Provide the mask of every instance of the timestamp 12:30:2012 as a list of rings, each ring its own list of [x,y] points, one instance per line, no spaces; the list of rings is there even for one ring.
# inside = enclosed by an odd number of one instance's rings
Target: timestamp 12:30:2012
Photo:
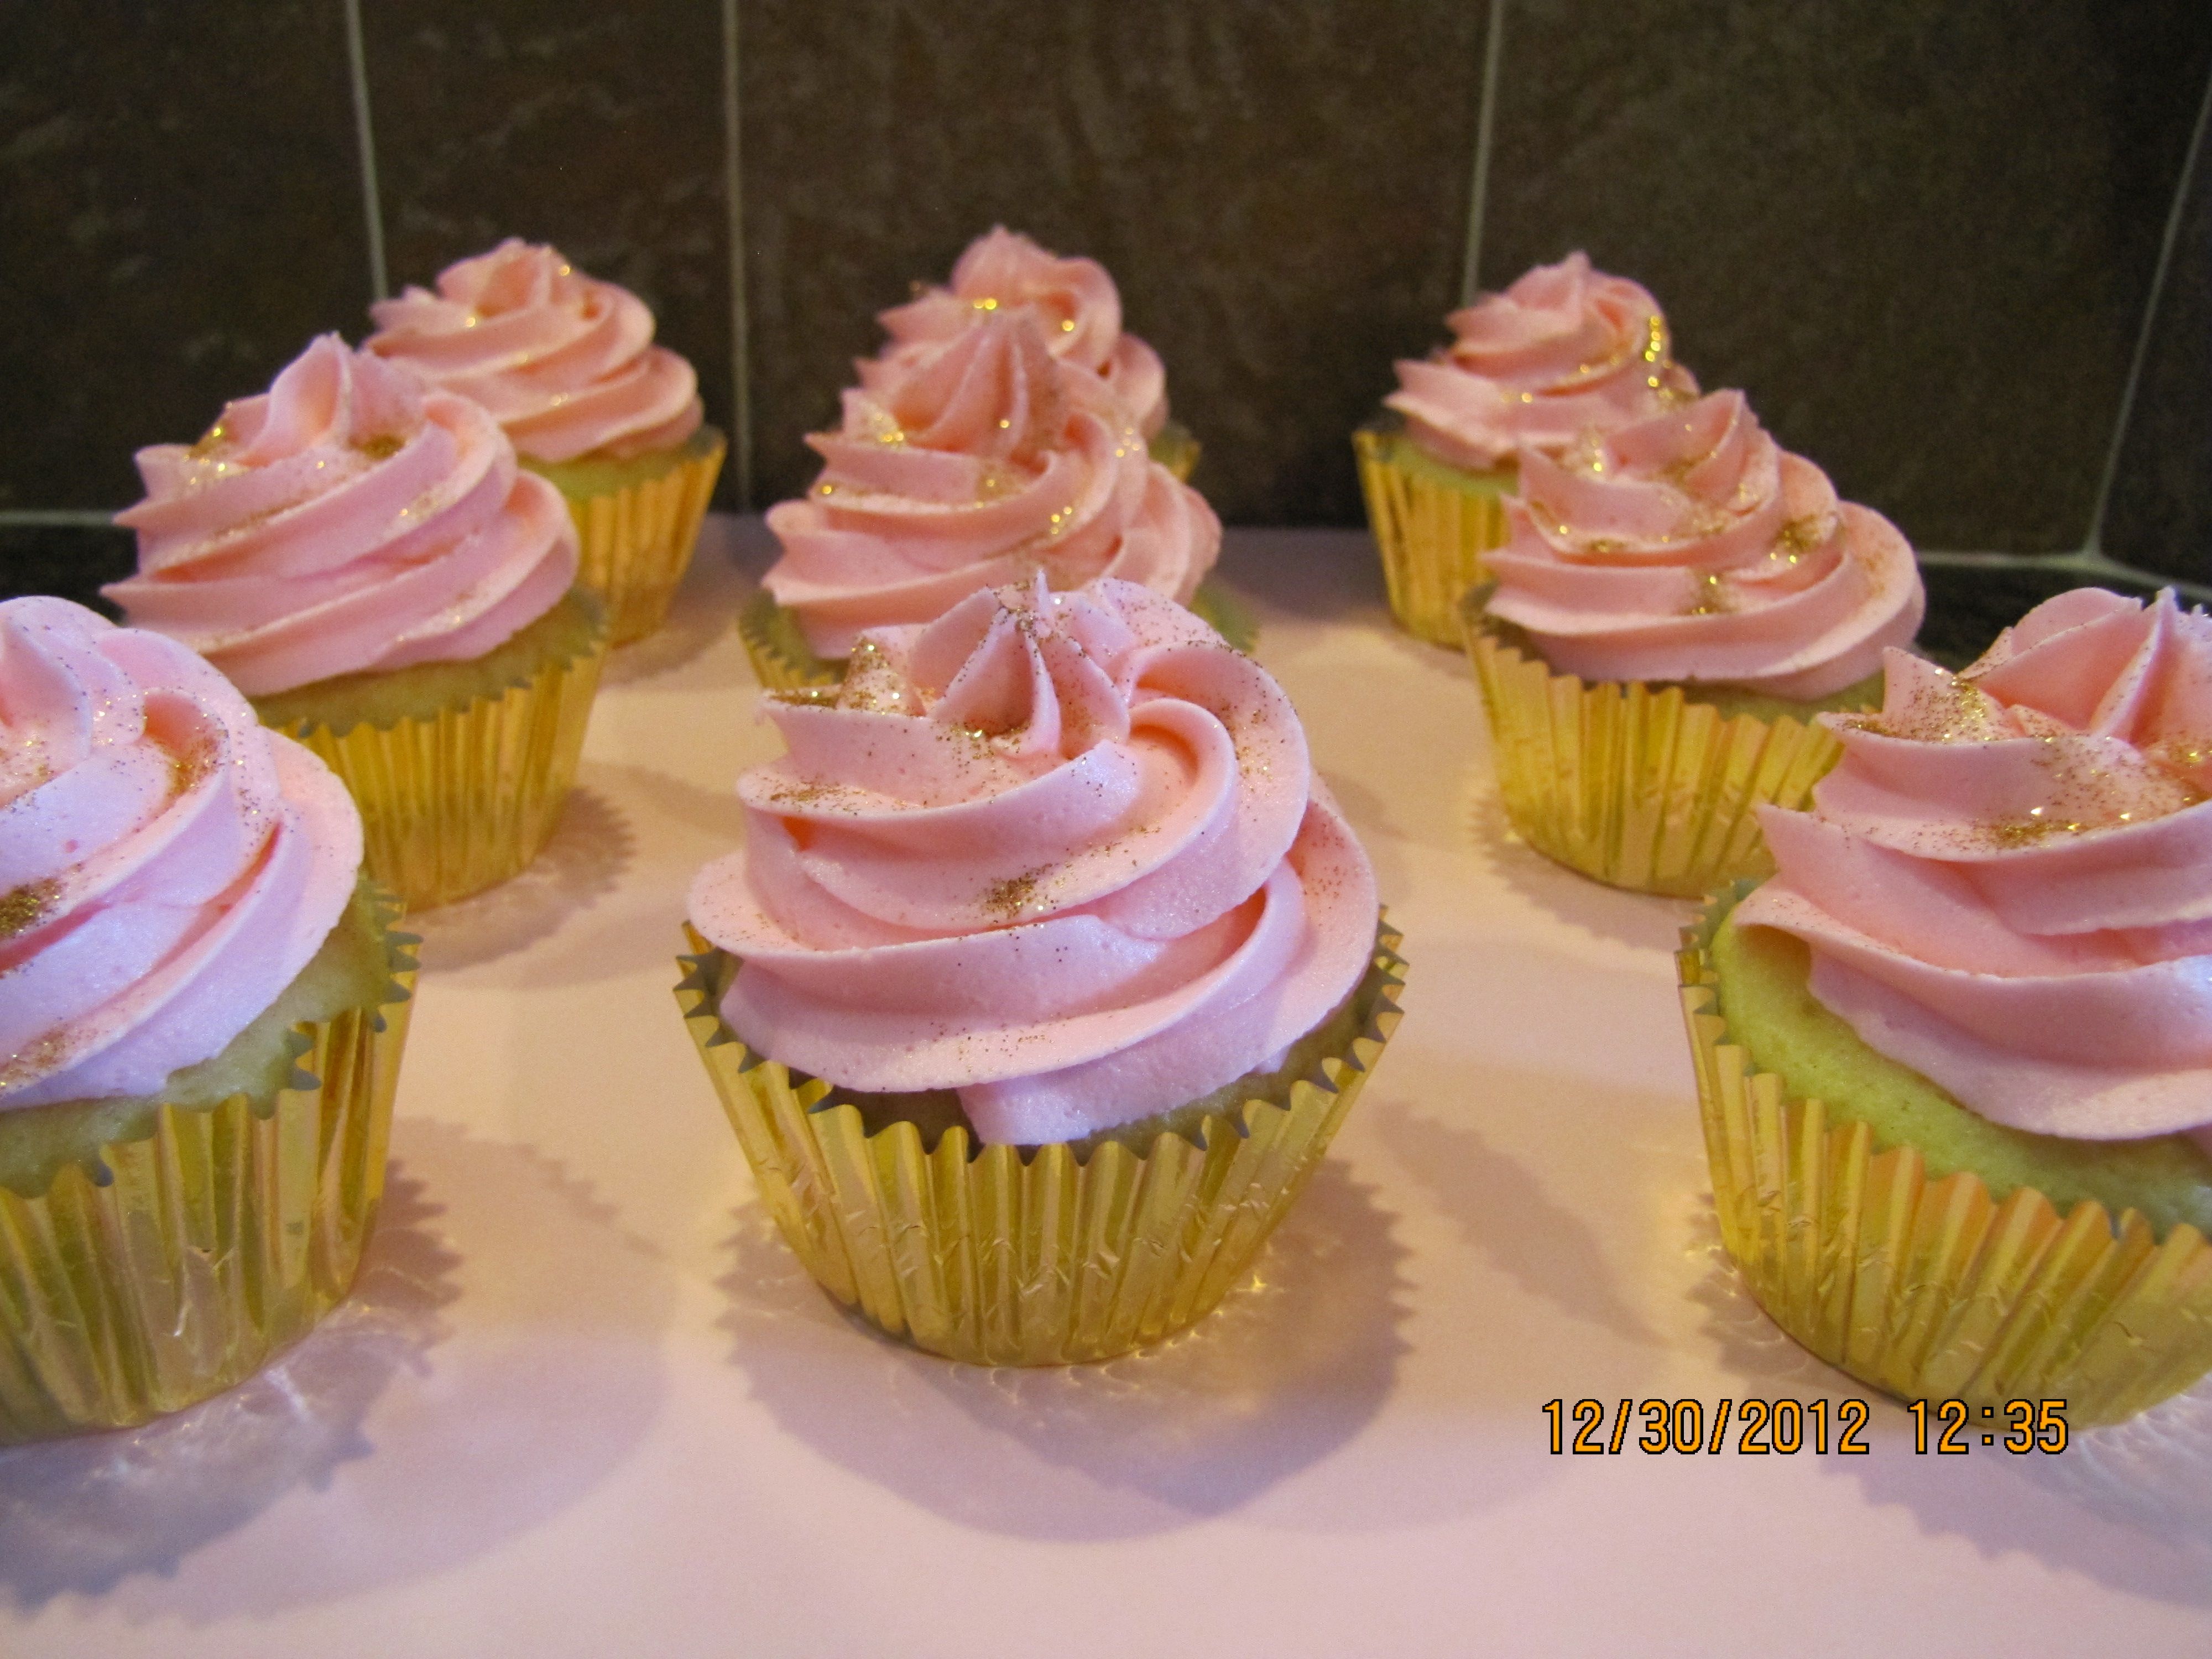
[[[1632,1447],[1649,1454],[1717,1454],[1728,1449],[1732,1426],[1739,1455],[1791,1455],[1809,1448],[1818,1455],[1866,1455],[1871,1449],[1863,1437],[1871,1413],[1867,1400],[1720,1399],[1714,1407],[1709,1435],[1704,1404],[1695,1400],[1621,1399],[1610,1414],[1600,1400],[1587,1398],[1569,1404],[1563,1398],[1544,1402],[1551,1455],[1617,1455]],[[1916,1454],[1964,1455],[1977,1443],[2017,1455],[2062,1452],[2069,1443],[2064,1401],[2009,1401],[2002,1407],[1973,1407],[1956,1399],[1910,1403]],[[1644,1419],[1644,1431],[1631,1442],[1627,1430],[1638,1414]]]

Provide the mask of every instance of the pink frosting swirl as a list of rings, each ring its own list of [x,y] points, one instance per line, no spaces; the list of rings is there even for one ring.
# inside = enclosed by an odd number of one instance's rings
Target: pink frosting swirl
[[[345,787],[305,748],[259,726],[242,696],[201,658],[161,635],[117,628],[82,606],[37,597],[0,603],[0,1109],[153,1092],[176,1070],[217,1054],[298,975],[341,915],[362,857],[361,821]]]
[[[621,286],[579,273],[558,251],[510,238],[489,252],[458,262],[440,274],[435,295],[417,286],[370,307],[379,327],[363,349],[410,368],[434,385],[469,397],[489,410],[520,454],[554,464],[594,453],[620,459],[681,445],[702,425],[702,408],[692,366],[675,352],[653,344],[654,319],[645,304]]]
[[[1899,651],[1889,653],[1885,705],[1879,715],[1823,717],[1844,743],[1844,759],[1817,787],[1811,814],[1762,809],[1762,823],[1779,872],[1737,908],[1738,922],[1789,930],[1812,947],[1812,993],[1878,1050],[1923,1073],[1985,1118],[2030,1132],[2097,1139],[2138,1137],[2212,1125],[2212,620],[2162,594],[2150,605],[2090,587],[2041,604],[1959,677]]]
[[[1590,679],[1723,683],[1785,698],[1820,699],[1870,676],[1886,647],[1911,641],[1924,612],[1924,593],[1911,546],[1881,514],[1838,500],[1821,469],[1780,447],[1759,426],[1740,392],[1729,390],[1623,426],[1562,459],[1523,451],[1516,497],[1508,499],[1509,544],[1485,557],[1497,586],[1488,611],[1525,629],[1554,670]]]
[[[790,752],[741,779],[747,846],[704,868],[690,892],[694,925],[744,962],[722,1008],[733,1030],[769,1057],[864,1092],[955,1088],[983,1140],[1027,1145],[1069,1139],[1185,1103],[1268,1063],[1328,1014],[1362,977],[1376,937],[1376,884],[1363,851],[1312,775],[1303,728],[1273,679],[1180,608],[1135,585],[1107,580],[1079,594],[1051,594],[1041,581],[974,595],[932,625],[873,633],[831,702],[795,694],[766,702]]]
[[[324,335],[279,374],[269,392],[234,402],[197,445],[151,447],[137,456],[149,498],[116,518],[138,532],[139,574],[104,588],[137,625],[176,637],[210,659],[248,696],[263,696],[336,675],[480,657],[551,608],[574,579],[577,537],[557,489],[518,469],[513,447],[480,405],[451,392],[424,389],[403,372]]]
[[[1505,289],[1449,316],[1455,342],[1431,360],[1398,362],[1400,389],[1383,401],[1405,416],[1408,434],[1418,446],[1449,465],[1480,471],[1499,465],[1522,447],[1555,453],[1697,393],[1695,380],[1673,360],[1667,320],[1651,295],[1634,282],[1595,271],[1585,254],[1577,252],[1558,264],[1534,267]]]
[[[1025,236],[996,227],[968,246],[953,269],[950,286],[925,288],[911,302],[879,313],[891,340],[877,359],[858,364],[862,387],[876,396],[945,342],[992,313],[1025,308],[1037,316],[1054,356],[1102,378],[1148,439],[1158,432],[1168,416],[1164,368],[1157,354],[1145,341],[1121,331],[1121,306],[1115,283],[1103,265],[1087,258],[1058,258]]]
[[[828,658],[847,655],[862,629],[930,622],[969,595],[1042,572],[1054,589],[1073,589],[1103,575],[1132,580],[1187,603],[1219,552],[1220,526],[1201,497],[1149,459],[1142,435],[1098,378],[1055,360],[1036,315],[1025,309],[991,311],[928,351],[878,392],[848,391],[841,429],[808,438],[827,465],[808,496],[774,507],[766,519],[783,552],[763,581],[778,602],[795,612],[814,651]]]

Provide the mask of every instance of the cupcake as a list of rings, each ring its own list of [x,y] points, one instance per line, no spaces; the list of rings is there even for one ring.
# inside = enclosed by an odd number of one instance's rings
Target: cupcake
[[[1893,651],[1880,713],[1826,719],[1844,751],[1806,811],[1762,811],[1778,873],[1744,896],[1731,889],[1685,939],[1684,992],[1723,1237],[1763,1306],[1798,1341],[1860,1379],[1906,1399],[1960,1399],[1999,1416],[2009,1401],[2063,1400],[2070,1422],[2117,1421],[2181,1389],[2212,1367],[2212,621],[2162,595],[2152,605],[2083,588],[2040,605],[1960,676]]]
[[[1558,264],[1533,268],[1504,290],[1449,315],[1455,343],[1428,360],[1398,362],[1399,390],[1385,399],[1385,416],[1354,436],[1362,484],[1394,613],[1402,626],[1425,640],[1456,648],[1462,643],[1459,599],[1480,577],[1482,554],[1506,538],[1504,501],[1515,489],[1516,455],[1526,450],[1554,456],[1697,393],[1693,378],[1672,359],[1668,326],[1655,300],[1637,283],[1595,271],[1579,251]]]
[[[1764,802],[1797,806],[1838,751],[1814,714],[1879,703],[1883,649],[1911,641],[1925,608],[1917,563],[1906,540],[1879,514],[1838,500],[1824,472],[1763,432],[1740,392],[1717,392],[1622,426],[1557,457],[1524,449],[1504,544],[1485,557],[1489,581],[1466,596],[1467,641],[1488,708],[1499,788],[1510,823],[1535,848],[1587,876],[1636,890],[1695,897],[1725,880],[1770,870],[1753,808]]]
[[[1199,444],[1187,428],[1170,420],[1163,364],[1149,343],[1121,331],[1121,306],[1115,283],[1102,264],[1087,258],[1058,258],[1026,236],[996,227],[967,248],[953,269],[950,286],[923,288],[912,301],[879,314],[890,339],[877,359],[858,364],[862,387],[876,394],[981,317],[1007,310],[1027,310],[1037,317],[1055,358],[1100,377],[1133,417],[1154,456],[1182,482],[1188,482],[1199,458]]]
[[[113,625],[68,601],[35,597],[0,604],[0,1443],[136,1423],[228,1388],[309,1328],[349,1291],[377,1204],[414,964],[387,926],[394,907],[361,879],[362,824],[343,787],[311,752],[258,725],[243,696],[208,664],[172,640]]]
[[[771,507],[766,521],[782,550],[739,626],[763,685],[835,684],[863,630],[929,623],[970,596],[1038,574],[1060,592],[1104,577],[1135,581],[1174,601],[1189,605],[1219,551],[1220,526],[1202,497],[1149,458],[1139,428],[1103,379],[1055,357],[1039,310],[1010,307],[986,312],[876,385],[847,391],[840,428],[807,439],[826,465],[805,497]]]
[[[488,253],[459,261],[439,275],[435,295],[417,286],[370,307],[379,328],[364,349],[410,368],[432,385],[483,404],[506,433],[525,467],[552,481],[566,501],[580,540],[580,581],[605,604],[617,645],[639,639],[659,629],[691,556],[726,450],[723,434],[704,423],[694,368],[678,354],[653,343],[655,323],[648,308],[626,289],[580,274],[555,249],[509,239]]]
[[[606,643],[605,612],[591,595],[574,589],[576,538],[556,489],[517,468],[514,449],[489,414],[471,399],[434,389],[331,335],[315,340],[263,394],[234,402],[198,444],[149,447],[137,456],[149,497],[117,518],[138,532],[139,574],[104,589],[135,624],[173,637],[204,655],[252,700],[262,718],[314,749],[349,787],[365,820],[368,871],[414,908],[440,904],[504,880],[529,863],[551,833],[574,772]]]
[[[1168,599],[1119,580],[1055,594],[1040,579],[970,595],[932,624],[870,632],[839,689],[770,694],[764,703],[789,752],[742,778],[746,845],[702,870],[689,899],[695,947],[678,1000],[768,1204],[792,1246],[825,1288],[884,1329],[940,1354],[979,1364],[1057,1364],[1119,1354],[1190,1325],[1233,1287],[1321,1155],[1396,1022],[1397,935],[1379,922],[1366,856],[1313,775],[1297,716],[1268,675]]]

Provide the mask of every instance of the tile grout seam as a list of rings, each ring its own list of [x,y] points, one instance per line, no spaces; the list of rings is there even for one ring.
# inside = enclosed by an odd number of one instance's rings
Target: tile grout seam
[[[1472,167],[1460,302],[1462,307],[1474,304],[1480,293],[1480,264],[1486,208],[1487,179],[1492,150],[1496,100],[1500,70],[1505,0],[1490,0],[1479,100],[1478,118]]]
[[[373,300],[383,300],[389,293],[380,202],[366,63],[366,53],[359,0],[341,0],[345,25],[350,82],[368,240],[368,272]]]
[[[2190,191],[2199,166],[2209,119],[2212,118],[2212,74],[2209,76],[2169,209],[2129,369],[2124,385],[2102,473],[2094,501],[2084,553],[2101,557],[2104,528],[2126,437],[2131,419]]]
[[[731,304],[732,396],[731,447],[734,464],[735,495],[739,510],[751,510],[754,462],[750,386],[750,334],[743,206],[738,0],[722,0],[726,192]]]

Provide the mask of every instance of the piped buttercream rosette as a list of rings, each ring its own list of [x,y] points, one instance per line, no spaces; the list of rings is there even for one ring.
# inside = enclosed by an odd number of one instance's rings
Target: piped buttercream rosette
[[[1129,580],[1187,604],[1219,552],[1220,526],[1202,498],[1152,460],[1130,414],[1097,376],[1059,362],[1036,314],[1012,308],[989,313],[928,350],[878,391],[848,390],[840,428],[808,438],[826,465],[806,496],[771,508],[767,521],[783,548],[763,586],[797,618],[812,651],[824,659],[847,656],[863,629],[930,622],[969,595],[1041,573],[1054,590],[1071,590],[1103,577]]]
[[[343,786],[305,748],[261,726],[241,695],[210,665],[170,639],[114,625],[65,600],[34,598],[0,604],[0,1109],[154,1092],[175,1071],[215,1054],[277,997],[317,951],[352,894],[363,854],[361,821]]]
[[[105,589],[133,623],[179,640],[215,663],[242,691],[257,697],[338,675],[477,658],[547,611],[568,588],[576,569],[576,538],[557,490],[518,468],[513,447],[482,406],[453,392],[426,389],[400,370],[329,335],[319,338],[277,376],[269,392],[233,402],[198,444],[154,446],[137,456],[149,496],[116,520],[138,533],[140,572]]]
[[[2196,1129],[2212,1124],[2212,622],[2164,593],[2148,605],[2099,589],[2078,589],[2039,605],[1960,675],[1893,651],[1879,714],[1824,717],[1844,745],[1844,758],[1815,791],[1813,811],[1762,815],[1779,872],[1737,908],[1736,921],[1790,931],[1811,946],[1813,994],[1877,1050],[1921,1073],[1990,1121],[2039,1133],[2107,1140]]]
[[[1270,676],[1165,598],[1116,579],[1061,594],[1037,580],[972,595],[931,625],[872,632],[837,690],[770,697],[765,706],[790,752],[741,780],[747,846],[703,870],[690,898],[694,926],[743,963],[721,1006],[731,1028],[767,1058],[861,1092],[954,1090],[983,1141],[1029,1145],[1064,1140],[1176,1108],[1272,1063],[1340,1005],[1365,973],[1376,944],[1376,892],[1365,855],[1315,780],[1297,714]]]
[[[561,463],[589,454],[624,459],[684,444],[702,424],[695,369],[681,355],[653,343],[655,320],[644,302],[619,285],[584,275],[556,249],[510,238],[489,252],[459,261],[438,275],[435,292],[416,286],[370,307],[379,327],[363,349],[404,367],[431,385],[465,396],[488,410],[520,453],[537,462]]]
[[[1455,343],[1431,359],[1398,362],[1399,388],[1384,403],[1401,414],[1414,444],[1445,464],[1480,471],[1510,462],[1522,448],[1555,453],[1697,393],[1695,380],[1672,357],[1671,333],[1659,305],[1640,284],[1595,270],[1579,251],[1557,264],[1533,268],[1509,287],[1449,316]]]
[[[1148,440],[1160,431],[1169,416],[1164,367],[1147,343],[1122,331],[1121,303],[1116,285],[1103,264],[1086,258],[1055,256],[1028,237],[995,227],[965,249],[945,286],[926,288],[908,303],[879,314],[890,339],[878,356],[857,364],[862,389],[878,398],[944,344],[985,318],[1001,312],[1030,311],[1041,325],[1048,349],[1060,361],[1100,378]]]
[[[1486,611],[1524,631],[1555,671],[1591,681],[1697,682],[1735,686],[1785,699],[1818,700],[1864,680],[1880,665],[1884,647],[1908,643],[1924,613],[1924,593],[1910,544],[1880,514],[1838,500],[1824,472],[1805,459],[1785,452],[1759,425],[1741,392],[1728,390],[1629,423],[1559,458],[1523,450],[1516,497],[1507,503],[1510,539],[1485,561],[1495,585]]]

